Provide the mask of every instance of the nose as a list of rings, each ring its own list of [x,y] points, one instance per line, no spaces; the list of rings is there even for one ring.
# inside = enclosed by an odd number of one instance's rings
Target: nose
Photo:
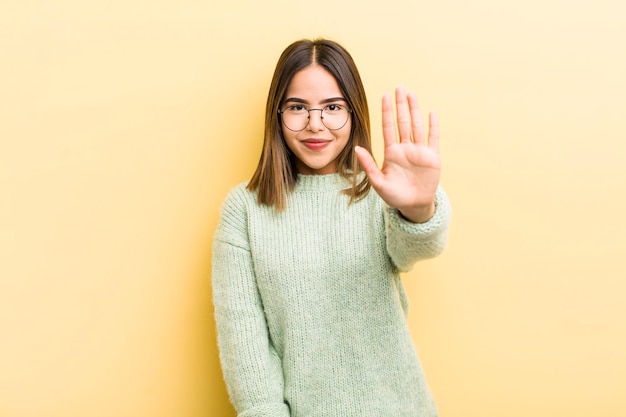
[[[322,113],[323,109],[309,109],[309,114],[308,118],[309,120],[307,126],[308,130],[315,131],[319,131],[324,129],[323,118]]]

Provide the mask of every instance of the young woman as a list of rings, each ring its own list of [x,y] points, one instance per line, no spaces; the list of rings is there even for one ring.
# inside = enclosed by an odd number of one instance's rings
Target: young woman
[[[431,417],[437,414],[406,323],[408,303],[398,272],[409,270],[416,261],[438,255],[444,249],[450,212],[448,200],[439,185],[440,172],[437,119],[431,113],[427,130],[423,124],[415,96],[398,87],[396,91],[396,118],[389,95],[383,98],[384,161],[380,170],[371,156],[369,116],[365,93],[356,67],[349,53],[335,42],[321,39],[296,41],[283,52],[275,70],[267,101],[264,144],[258,167],[250,182],[234,188],[225,200],[213,247],[213,293],[221,361],[228,391],[239,417],[403,417]]]

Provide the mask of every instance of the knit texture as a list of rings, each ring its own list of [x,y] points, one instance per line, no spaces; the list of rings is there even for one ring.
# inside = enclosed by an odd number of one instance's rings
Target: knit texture
[[[437,412],[408,330],[406,319],[408,303],[398,272],[409,270],[416,261],[438,255],[445,247],[450,208],[446,195],[441,188],[436,191],[436,215],[424,224],[413,224],[403,219],[397,210],[389,208],[373,190],[363,200],[348,206],[348,197],[339,191],[349,187],[349,182],[338,174],[299,177],[295,190],[288,195],[286,210],[280,212],[257,203],[255,195],[242,184],[232,190],[225,200],[213,247],[213,294],[221,363],[229,395],[240,417],[434,417]]]

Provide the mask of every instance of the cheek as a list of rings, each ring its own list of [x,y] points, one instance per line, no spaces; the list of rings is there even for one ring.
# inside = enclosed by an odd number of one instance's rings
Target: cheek
[[[347,121],[349,122],[341,129],[340,133],[343,139],[348,143],[352,135],[352,126],[351,121]]]
[[[288,142],[289,138],[289,135],[290,131],[285,128],[284,125],[281,124],[281,129],[282,137],[285,142]]]
[[[287,129],[283,127],[282,129],[282,133],[283,141],[288,149],[293,152],[293,146],[295,141],[296,141],[294,132],[292,132]]]

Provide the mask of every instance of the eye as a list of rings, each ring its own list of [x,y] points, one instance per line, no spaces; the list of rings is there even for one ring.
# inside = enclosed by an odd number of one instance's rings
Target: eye
[[[326,106],[324,110],[327,112],[331,113],[338,112],[342,111],[344,108],[341,104],[330,104]]]
[[[284,111],[286,112],[293,113],[302,113],[306,112],[306,108],[303,105],[299,104],[289,105]]]

